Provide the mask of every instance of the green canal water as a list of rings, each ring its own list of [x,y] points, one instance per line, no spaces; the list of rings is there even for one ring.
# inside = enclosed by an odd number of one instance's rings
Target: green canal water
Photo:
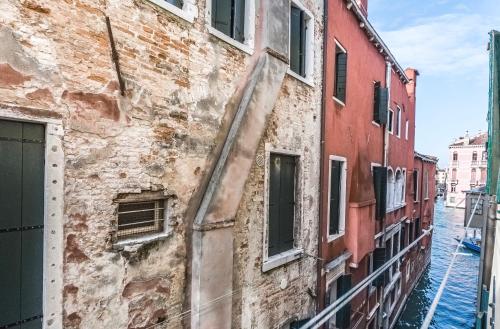
[[[431,263],[408,299],[407,303],[395,327],[399,329],[408,328],[420,328],[422,322],[443,278],[457,244],[453,238],[459,235],[463,235],[464,230],[463,225],[464,210],[445,207],[442,200],[436,202],[434,218],[434,232],[432,250]],[[473,328],[475,319],[475,303],[477,279],[479,264],[479,254],[471,252],[466,249],[462,248],[458,251],[462,253],[457,257],[446,287],[432,321],[431,328],[447,329],[460,328]]]

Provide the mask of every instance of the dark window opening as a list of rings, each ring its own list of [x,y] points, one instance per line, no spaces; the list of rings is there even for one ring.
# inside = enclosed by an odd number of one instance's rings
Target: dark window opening
[[[414,170],[412,174],[413,182],[413,192],[414,200],[417,201],[418,201],[418,171]]]
[[[304,11],[293,5],[292,4],[290,15],[291,15],[290,22],[290,69],[304,78],[306,75],[306,32],[307,28],[306,19],[306,15]]]
[[[455,152],[453,154],[453,161],[457,161],[458,159],[458,154],[459,153]]]
[[[292,249],[294,245],[294,231],[295,209],[295,188],[296,166],[296,157],[292,156],[277,154],[271,154],[270,161],[269,194],[269,203],[268,207],[269,217],[269,239],[268,256],[272,256],[288,250]]]
[[[240,42],[244,42],[244,35],[245,5],[245,0],[212,0],[212,15],[211,13],[212,26],[219,31],[232,38]]]
[[[393,132],[394,126],[394,112],[391,110],[389,110],[388,113],[388,117],[387,122],[388,120],[387,127],[388,131],[391,133]]]
[[[330,176],[330,193],[329,208],[329,235],[339,234],[340,230],[341,216],[341,199],[343,191],[342,190],[342,172],[344,163],[341,161],[333,160],[331,161]]]
[[[119,238],[130,237],[152,233],[159,233],[163,232],[164,224],[165,204],[165,200],[147,200],[149,201],[133,202],[123,202],[118,204],[118,228],[117,235]]]
[[[335,98],[344,103],[346,102],[346,94],[347,72],[347,53],[338,45],[336,45],[335,62],[335,73],[334,94]]]
[[[181,9],[183,8],[184,2],[183,0],[165,0],[166,2],[171,4]]]
[[[373,167],[374,190],[375,194],[376,203],[376,207],[375,220],[383,220],[386,213],[387,201],[387,167],[377,167]]]

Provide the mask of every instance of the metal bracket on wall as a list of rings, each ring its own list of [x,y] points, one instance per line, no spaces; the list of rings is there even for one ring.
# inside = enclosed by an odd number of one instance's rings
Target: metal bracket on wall
[[[125,86],[121,74],[119,62],[119,58],[118,54],[116,50],[115,44],[112,31],[110,20],[108,16],[105,17],[109,37],[112,55],[112,59],[115,65],[115,67],[119,84],[120,90],[120,94],[125,97]]]

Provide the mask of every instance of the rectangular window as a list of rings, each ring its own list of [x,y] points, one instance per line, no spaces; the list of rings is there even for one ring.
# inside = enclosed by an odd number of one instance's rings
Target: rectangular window
[[[214,28],[239,42],[244,42],[245,30],[244,22],[245,20],[245,0],[212,0],[211,24]]]
[[[387,111],[388,93],[388,89],[382,87],[380,82],[378,81],[374,83],[374,116],[373,121],[379,124],[387,124]]]
[[[330,156],[330,176],[329,199],[329,236],[337,235],[344,232],[345,221],[346,183],[346,164],[345,159],[333,156]]]
[[[278,154],[271,154],[270,159],[269,190],[268,202],[269,226],[268,256],[272,256],[291,249],[294,247],[294,231],[295,209],[295,191],[296,169],[296,157],[288,155]]]
[[[304,78],[306,75],[306,16],[305,12],[293,4],[291,5],[290,20],[290,69]]]
[[[401,115],[402,115],[400,107],[398,106],[396,110],[395,130],[396,135],[399,137],[400,137],[401,129]]]
[[[375,191],[376,207],[375,220],[383,220],[386,213],[387,201],[387,167],[374,166],[373,169],[374,191]]]
[[[406,120],[406,124],[405,135],[405,139],[408,140],[409,136],[409,120]]]
[[[419,197],[418,178],[418,172],[419,171],[415,170],[413,172],[413,189],[414,201],[419,201]]]
[[[389,109],[388,112],[387,126],[388,132],[392,134],[394,130],[394,111],[391,109]]]
[[[429,185],[428,172],[426,169],[424,172],[424,198],[427,199],[429,198]]]
[[[165,212],[165,200],[147,200],[149,201],[131,202],[122,202],[118,204],[118,227],[117,236],[120,238],[131,237],[135,237],[147,234],[163,232],[164,228]]]
[[[413,242],[414,240],[414,223],[412,222],[410,222],[409,226],[409,230],[408,234],[409,236],[408,241],[409,239],[409,244]]]
[[[326,296],[326,305],[330,305],[345,294],[351,289],[352,285],[352,281],[351,274],[343,274],[339,278],[328,285]],[[330,328],[346,329],[350,327],[351,303],[349,302],[339,310],[335,316],[331,318],[328,323]]]
[[[346,100],[346,95],[347,73],[347,53],[345,49],[338,43],[336,43],[335,56],[335,70],[334,93],[334,97],[341,102],[345,104]]]
[[[421,235],[420,218],[416,218],[415,223],[415,240]]]

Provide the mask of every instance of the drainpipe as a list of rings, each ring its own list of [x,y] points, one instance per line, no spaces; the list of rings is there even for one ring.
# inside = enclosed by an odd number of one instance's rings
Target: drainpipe
[[[322,304],[321,298],[322,286],[322,278],[324,262],[323,251],[323,208],[324,204],[323,199],[323,189],[325,185],[324,179],[325,177],[324,173],[325,165],[324,167],[325,155],[325,123],[326,103],[325,98],[327,94],[326,89],[326,74],[327,47],[328,25],[328,0],[324,0],[323,3],[324,8],[323,11],[323,48],[322,83],[321,125],[320,149],[320,173],[319,196],[319,214],[318,237],[318,247],[317,276],[316,294],[317,298],[316,311],[319,312]]]
[[[387,123],[383,127],[383,132],[384,136],[383,141],[383,166],[386,167],[388,166],[389,136],[389,132],[387,128]],[[385,81],[386,87],[388,91],[387,104],[387,108],[388,112],[391,102],[391,81],[392,65],[388,60],[386,63],[386,77]],[[378,319],[379,323],[384,328],[386,328],[386,320],[382,317],[385,312],[384,307],[384,291],[385,287],[383,287],[382,292],[380,298],[380,311]],[[382,244],[385,244],[386,230],[387,229],[385,217],[382,223],[382,229],[383,233],[382,238]],[[389,314],[386,315],[388,320]]]

